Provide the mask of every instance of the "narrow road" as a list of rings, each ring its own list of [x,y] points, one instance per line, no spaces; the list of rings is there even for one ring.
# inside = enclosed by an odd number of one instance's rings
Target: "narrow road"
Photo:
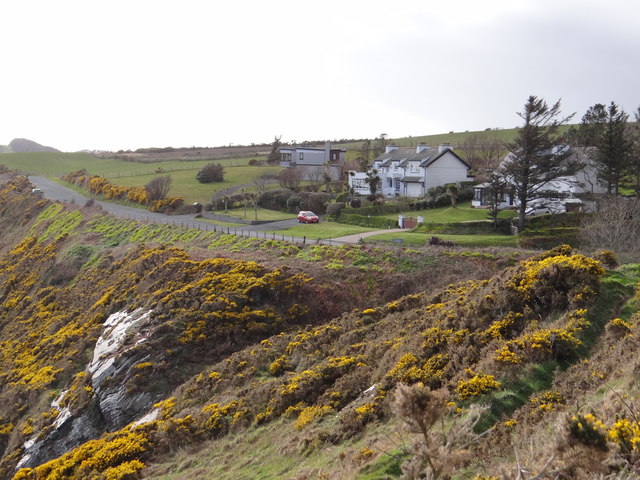
[[[315,243],[317,240],[309,240],[302,238],[278,234],[268,234],[264,232],[286,229],[298,224],[296,218],[253,225],[249,224],[236,227],[226,227],[214,224],[194,217],[194,214],[169,215],[103,201],[94,200],[102,209],[115,217],[153,223],[174,225],[184,228],[190,228],[208,231],[219,231],[247,237],[282,239],[296,243]],[[41,189],[45,197],[51,200],[71,203],[79,205],[85,205],[89,198],[48,178],[37,176],[28,176],[30,182],[37,188]],[[319,241],[324,244],[334,244],[357,243],[363,238],[383,233],[402,232],[402,229],[386,229]],[[229,222],[234,222],[235,218],[224,215],[220,215],[204,211],[203,216],[208,219]],[[238,224],[244,221],[238,219]]]
[[[237,227],[223,227],[194,217],[194,214],[170,215],[122,205],[104,201],[94,200],[95,204],[100,206],[104,211],[116,217],[160,224],[169,224],[186,228],[191,228],[208,231],[222,231],[238,235],[262,238],[269,238],[266,234],[259,235],[258,232],[263,232],[284,229],[298,224],[296,218],[253,225],[248,224]],[[29,180],[35,187],[43,191],[43,194],[48,200],[66,202],[84,206],[89,198],[48,178],[37,176],[28,176]],[[236,223],[233,217],[204,212],[203,216],[207,219]],[[306,239],[289,236],[276,235],[271,237],[289,240],[297,243],[301,243]],[[237,223],[241,223],[244,221],[237,218]]]

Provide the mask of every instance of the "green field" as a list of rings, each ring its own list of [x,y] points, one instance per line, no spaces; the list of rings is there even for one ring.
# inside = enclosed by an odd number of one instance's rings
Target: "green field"
[[[48,177],[57,177],[77,170],[86,169],[90,174],[103,176],[111,180],[123,176],[153,175],[159,167],[168,173],[184,170],[193,170],[197,171],[212,160],[186,161],[175,160],[144,163],[119,160],[111,158],[99,158],[88,153],[36,152],[30,153],[8,153],[0,155],[0,163],[10,168],[30,174]],[[256,157],[218,160],[214,163],[220,163],[226,167],[237,166],[246,166],[251,158]]]
[[[256,187],[252,186],[253,179],[263,173],[277,173],[281,167],[267,166],[251,166],[247,165],[225,166],[224,173],[224,181],[207,184],[198,183],[195,176],[202,166],[208,162],[194,162],[193,168],[188,170],[168,171],[164,174],[171,174],[172,182],[169,196],[182,196],[186,203],[198,202],[203,204],[208,203],[215,192],[242,185],[247,185],[247,191],[254,191]],[[144,175],[116,176],[107,177],[112,183],[124,186],[139,186],[144,185],[160,174],[152,172]],[[182,167],[191,166],[191,162],[186,166],[183,161]],[[173,162],[163,162],[163,169],[165,164]]]

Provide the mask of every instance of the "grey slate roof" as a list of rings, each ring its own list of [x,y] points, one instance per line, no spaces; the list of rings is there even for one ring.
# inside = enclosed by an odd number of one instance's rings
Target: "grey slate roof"
[[[390,166],[393,161],[401,162],[398,166],[406,166],[407,163],[413,161],[419,161],[421,167],[427,167],[433,163],[448,151],[452,153],[460,161],[470,169],[469,165],[452,150],[448,149],[440,152],[438,147],[426,147],[422,152],[416,153],[416,148],[399,148],[388,153],[385,153],[377,157],[374,161],[381,162],[381,166],[384,167]]]

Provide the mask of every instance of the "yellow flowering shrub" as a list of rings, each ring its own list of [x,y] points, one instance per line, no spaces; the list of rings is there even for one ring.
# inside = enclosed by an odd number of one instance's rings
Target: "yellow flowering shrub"
[[[481,372],[477,373],[470,369],[464,369],[469,378],[466,380],[459,380],[456,390],[458,396],[461,401],[474,396],[479,396],[489,392],[501,388],[501,383],[492,375],[485,374]]]
[[[321,418],[331,413],[334,410],[328,406],[310,406],[303,409],[300,413],[294,425],[294,429],[301,429],[316,419]]]
[[[607,427],[598,419],[592,413],[584,415],[573,415],[569,421],[569,431],[572,437],[583,444],[595,447],[604,450],[606,449]]]
[[[439,386],[440,383],[444,376],[445,370],[448,363],[448,356],[444,354],[437,354],[430,357],[424,362],[411,353],[407,353],[401,357],[394,367],[388,372],[388,376],[398,382],[409,384],[420,382],[433,387]]]
[[[640,453],[640,426],[637,421],[630,421],[626,418],[619,418],[608,431],[608,439],[615,443],[623,453],[628,454],[632,452]]]

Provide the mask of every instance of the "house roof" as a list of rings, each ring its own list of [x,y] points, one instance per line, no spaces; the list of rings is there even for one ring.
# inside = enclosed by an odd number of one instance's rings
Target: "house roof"
[[[386,167],[391,165],[391,162],[396,161],[400,162],[398,166],[405,166],[409,162],[416,161],[420,162],[420,167],[427,167],[432,164],[448,152],[450,153],[468,168],[470,168],[470,166],[450,148],[440,151],[439,147],[426,147],[420,152],[416,153],[415,148],[398,148],[389,152],[376,157],[375,162],[380,162],[380,167]]]
[[[401,182],[410,183],[415,183],[424,182],[424,178],[420,176],[406,176],[401,179]]]

